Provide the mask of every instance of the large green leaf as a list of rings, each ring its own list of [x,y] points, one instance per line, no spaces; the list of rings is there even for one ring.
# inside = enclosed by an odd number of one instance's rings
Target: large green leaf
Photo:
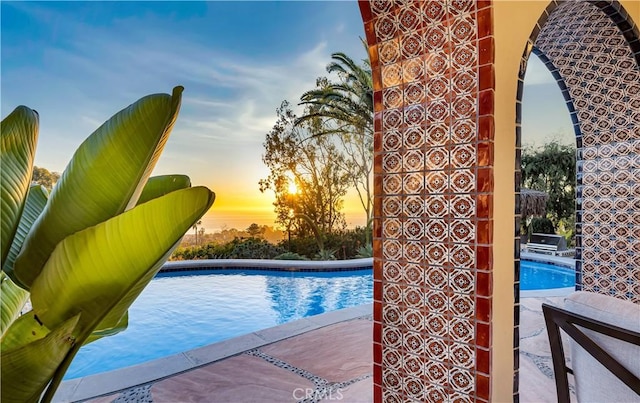
[[[187,188],[191,186],[191,182],[189,177],[185,175],[166,175],[162,176],[150,177],[147,182],[138,200],[139,205],[148,201],[177,190]]]
[[[1,298],[0,305],[0,336],[5,334],[6,329],[10,326],[19,315],[28,298],[29,293],[16,285],[4,272],[0,272],[0,294]]]
[[[53,191],[46,208],[33,226],[15,263],[16,281],[27,290],[40,272],[57,244],[70,235],[100,223],[135,206],[145,184],[167,140],[177,116],[181,100],[182,87],[175,87],[172,95],[156,94],[145,97],[114,115],[83,142],[76,152]]]
[[[37,112],[25,106],[19,106],[0,123],[0,200],[1,234],[0,239],[1,259],[0,264],[4,265],[12,240],[17,229],[31,178],[35,151],[37,142],[39,121]]]
[[[7,257],[2,268],[3,271],[13,278],[13,271],[14,263],[22,247],[24,241],[31,227],[43,210],[46,205],[48,198],[48,191],[42,186],[37,184],[31,186],[29,190],[17,230],[15,234]]]
[[[15,348],[3,348],[1,355],[1,394],[3,403],[16,402],[36,402],[60,364],[65,358],[70,349],[74,346],[75,340],[73,333],[79,318],[76,315],[63,323],[57,328],[43,337]]]
[[[142,204],[174,191],[190,187],[191,183],[189,177],[185,175],[170,175],[164,176],[150,177],[139,199],[138,204]],[[108,335],[113,335],[125,330],[128,325],[128,315],[126,311],[123,317],[120,316],[122,313],[120,309],[114,309],[97,325],[89,338],[85,343],[86,344]],[[158,261],[157,266],[149,269],[155,274],[173,252],[180,242],[178,241],[167,253],[166,257]],[[128,307],[133,300],[130,301],[125,298],[121,302],[122,307]],[[139,294],[133,294],[133,299]]]
[[[1,339],[0,350],[4,351],[18,348],[44,337],[50,332],[50,329],[41,323],[33,310],[32,310],[22,315],[10,325]]]
[[[156,273],[186,231],[210,208],[215,195],[205,187],[195,187],[176,191],[138,206],[105,222],[71,235],[58,244],[41,273],[33,284],[31,297],[34,310],[39,318],[47,327],[53,328],[81,311],[78,340],[81,344],[100,322],[117,323],[137,296]],[[115,319],[107,321],[107,315]]]
[[[82,343],[85,345],[95,341],[104,337],[112,336],[121,332],[127,329],[128,325],[128,312],[125,313],[115,325],[107,325],[104,321],[100,323],[87,339]]]

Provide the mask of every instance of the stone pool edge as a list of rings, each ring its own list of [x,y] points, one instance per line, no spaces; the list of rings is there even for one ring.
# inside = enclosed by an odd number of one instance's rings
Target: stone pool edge
[[[358,259],[323,261],[283,260],[251,259],[210,259],[175,261],[170,261],[165,263],[159,271],[164,273],[169,272],[191,271],[204,270],[247,270],[301,272],[335,272],[372,269],[373,263],[373,258],[360,258]]]
[[[160,380],[205,365],[237,355],[249,350],[257,348],[324,327],[338,323],[351,320],[372,314],[372,308],[373,304],[369,303],[300,319],[281,325],[261,330],[241,336],[133,366],[107,372],[69,380],[62,382],[53,399],[54,402],[72,402],[81,401],[107,395]]]

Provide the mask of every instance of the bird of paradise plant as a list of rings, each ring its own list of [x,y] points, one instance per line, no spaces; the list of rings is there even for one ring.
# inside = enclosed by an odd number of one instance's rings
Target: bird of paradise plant
[[[50,195],[41,186],[29,186],[38,134],[39,117],[37,111],[20,105],[2,121],[0,138],[1,266],[0,278],[1,392],[3,402],[50,401],[75,355],[82,345],[123,330],[127,325],[127,309],[154,276],[179,243],[183,235],[212,205],[215,195],[206,187],[191,187],[189,178],[180,174],[149,178],[176,120],[181,102],[182,87],[175,87],[172,94],[155,94],[144,97],[111,117],[81,144]],[[32,306],[31,311],[21,314],[28,298]]]

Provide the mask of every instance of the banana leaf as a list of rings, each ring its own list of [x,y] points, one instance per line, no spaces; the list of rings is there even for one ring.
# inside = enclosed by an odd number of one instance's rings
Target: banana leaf
[[[13,271],[14,263],[22,247],[24,241],[31,227],[42,212],[47,202],[49,194],[43,186],[37,184],[30,187],[27,196],[24,208],[7,257],[2,268],[3,271],[13,278]]]
[[[24,288],[29,289],[49,258],[56,245],[68,236],[105,221],[135,206],[145,184],[161,153],[176,119],[181,101],[182,87],[175,87],[172,95],[156,94],[145,97],[119,112],[102,125],[82,143],[57,183],[43,212],[34,224],[14,265],[15,281]]]
[[[37,402],[45,388],[60,364],[65,358],[75,343],[73,333],[79,318],[79,314],[62,323],[58,328],[38,339],[15,348],[2,348],[0,359],[2,363],[1,370],[1,387],[0,391],[3,403],[17,402],[21,403],[28,402]],[[35,322],[32,317],[28,319]]]
[[[125,312],[124,316],[121,317],[119,321],[114,324],[106,324],[103,320],[83,343],[83,345],[86,345],[100,339],[104,337],[112,336],[121,332],[127,329],[128,325],[128,312]]]
[[[37,141],[39,120],[37,112],[25,106],[19,106],[0,123],[0,173],[0,202],[1,232],[0,243],[1,259],[0,263],[3,267],[11,245],[12,240],[17,229],[32,175],[33,163]]]
[[[44,337],[50,333],[50,329],[41,323],[34,311],[32,310],[17,318],[6,331],[1,340],[0,347],[2,351],[15,349],[21,347]]]
[[[191,187],[190,177],[184,175],[167,175],[163,176],[150,177],[146,184],[138,201],[138,204],[141,204],[177,190]],[[119,318],[114,315],[107,316],[103,322],[99,323],[88,339],[83,344],[88,344],[103,337],[114,335],[127,329],[128,323],[128,315],[126,311],[124,316]]]
[[[191,187],[191,182],[189,177],[185,175],[165,175],[163,176],[157,176],[149,178],[137,202],[138,205],[174,191],[186,188]]]
[[[28,298],[29,293],[16,285],[4,272],[0,272],[0,293],[1,297],[0,304],[0,336],[4,336],[6,330],[16,319],[18,317]]]
[[[83,312],[78,324],[80,344],[99,323],[118,323],[132,302],[156,273],[187,230],[209,209],[214,199],[214,194],[205,187],[194,187],[173,192],[140,205],[105,222],[76,233],[64,239],[56,248],[32,287],[32,306],[40,321],[51,329],[77,314]],[[96,245],[88,249],[87,245]]]

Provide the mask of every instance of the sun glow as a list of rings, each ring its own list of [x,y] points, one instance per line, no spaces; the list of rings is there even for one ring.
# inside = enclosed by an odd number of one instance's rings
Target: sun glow
[[[298,189],[296,184],[295,181],[289,181],[288,188],[288,193],[293,195],[298,193]]]

